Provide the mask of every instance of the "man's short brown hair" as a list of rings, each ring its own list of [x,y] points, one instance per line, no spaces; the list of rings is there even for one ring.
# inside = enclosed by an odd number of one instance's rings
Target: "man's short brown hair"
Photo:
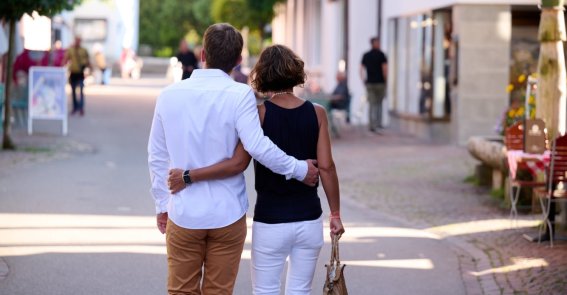
[[[306,76],[304,69],[304,63],[292,50],[285,46],[281,45],[274,45],[267,48],[262,52],[258,61],[251,73],[252,79],[251,84],[258,92],[265,92],[287,90],[299,85],[304,84]]]
[[[214,68],[223,70],[224,72],[228,73],[235,67],[239,57],[241,56],[243,45],[243,40],[241,35],[234,27],[227,23],[218,23],[208,27],[204,34],[203,43],[206,59],[207,68]]]

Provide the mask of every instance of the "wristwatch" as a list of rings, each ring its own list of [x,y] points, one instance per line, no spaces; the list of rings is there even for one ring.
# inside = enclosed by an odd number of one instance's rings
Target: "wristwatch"
[[[187,185],[192,184],[192,182],[191,178],[189,174],[190,174],[190,170],[185,170],[183,174],[183,180]]]

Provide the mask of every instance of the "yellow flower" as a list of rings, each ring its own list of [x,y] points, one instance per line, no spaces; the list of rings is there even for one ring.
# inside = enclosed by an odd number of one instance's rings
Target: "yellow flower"
[[[523,74],[518,77],[518,82],[521,83],[522,83],[526,80],[526,76]]]
[[[514,90],[514,86],[513,84],[509,84],[506,89],[507,93],[509,93],[513,91]]]
[[[522,107],[518,109],[516,113],[516,117],[517,116],[519,117],[524,115],[525,111],[523,107]]]
[[[509,112],[508,110],[508,117],[512,118],[515,117],[515,111],[514,110],[510,110]]]
[[[528,103],[531,104],[535,104],[535,97],[534,96],[530,96],[528,100]]]

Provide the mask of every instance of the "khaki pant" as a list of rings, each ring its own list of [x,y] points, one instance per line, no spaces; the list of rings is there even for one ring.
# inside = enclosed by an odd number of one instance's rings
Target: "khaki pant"
[[[170,220],[168,220],[166,231],[166,239],[168,259],[168,294],[175,295],[181,294],[232,295],[247,231],[245,215],[240,220],[226,227],[215,229],[187,229],[179,227]]]
[[[371,130],[375,130],[383,127],[382,120],[382,106],[386,88],[384,83],[367,83],[366,86],[368,102],[369,102],[369,126]]]

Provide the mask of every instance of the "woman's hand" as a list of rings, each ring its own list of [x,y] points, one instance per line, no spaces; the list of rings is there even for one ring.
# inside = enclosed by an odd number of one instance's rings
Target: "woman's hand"
[[[169,177],[167,183],[171,194],[175,194],[179,192],[185,188],[187,186],[183,179],[183,176],[184,170],[180,169],[171,169],[169,172]]]
[[[337,218],[334,217],[330,219],[330,227],[331,237],[334,235],[342,235],[345,231],[344,227],[340,218],[341,217]]]

